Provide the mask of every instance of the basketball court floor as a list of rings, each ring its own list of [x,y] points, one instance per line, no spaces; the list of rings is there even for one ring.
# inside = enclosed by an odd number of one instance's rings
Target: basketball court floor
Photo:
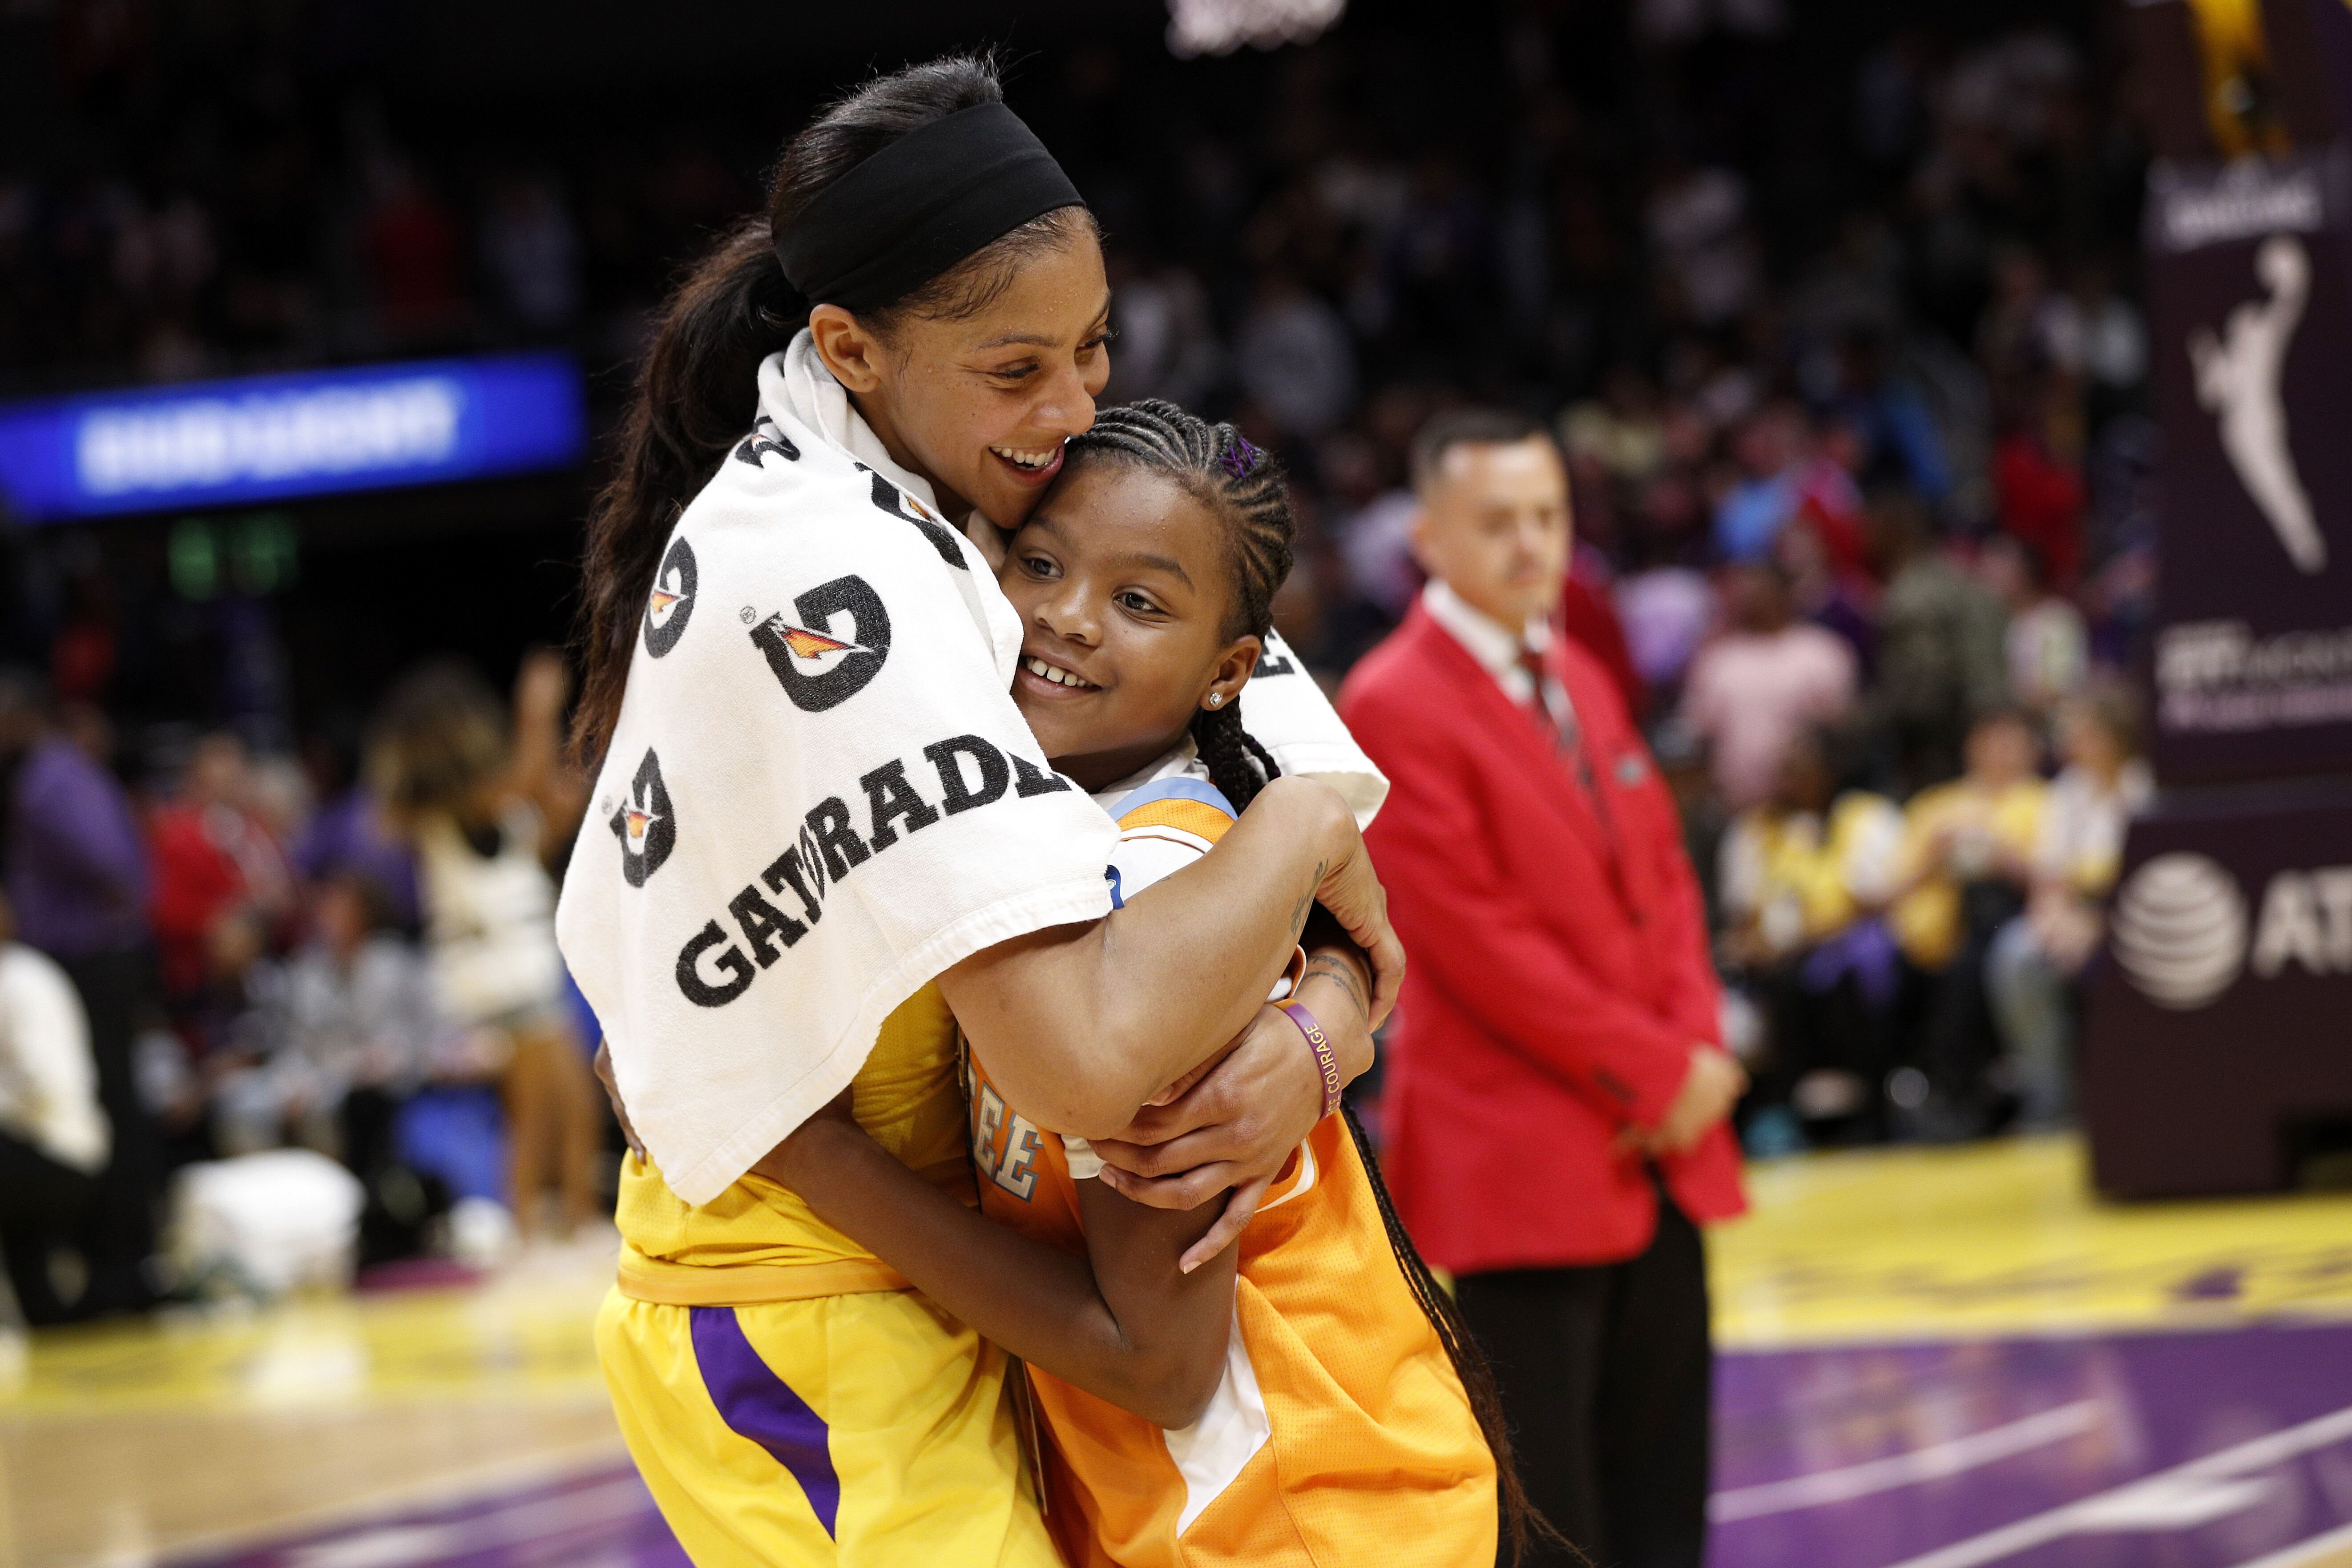
[[[2058,1138],[1949,1150],[1900,1150],[1800,1158],[1753,1172],[1754,1215],[1714,1236],[1714,1277],[1720,1340],[1715,1568],[2352,1568],[2352,1196],[2112,1207],[2085,1196],[2077,1146]],[[484,1287],[417,1286],[254,1312],[37,1336],[22,1360],[0,1367],[0,1568],[674,1568],[686,1563],[623,1456],[593,1365],[590,1318],[609,1278],[609,1249],[586,1246],[530,1260]]]

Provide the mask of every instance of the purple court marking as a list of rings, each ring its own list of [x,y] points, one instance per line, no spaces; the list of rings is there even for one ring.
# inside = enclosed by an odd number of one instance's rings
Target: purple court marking
[[[399,1512],[234,1552],[173,1558],[175,1568],[692,1568],[633,1468],[625,1461],[564,1481],[532,1486],[458,1504]]]
[[[2235,1568],[2352,1521],[2352,1326],[2275,1326],[2189,1333],[1832,1348],[1724,1354],[1718,1362],[1715,1568]]]
[[[797,1479],[828,1536],[834,1535],[841,1487],[830,1456],[827,1426],[806,1403],[768,1367],[745,1337],[732,1307],[697,1307],[691,1309],[691,1329],[698,1366],[715,1406],[730,1429],[761,1446]]]

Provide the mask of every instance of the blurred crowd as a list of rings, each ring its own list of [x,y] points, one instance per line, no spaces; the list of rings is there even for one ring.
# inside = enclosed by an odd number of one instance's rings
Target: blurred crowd
[[[2154,583],[2147,331],[2135,291],[2143,162],[2106,12],[2067,5],[1918,26],[1874,8],[1779,0],[1522,0],[1433,33],[1416,9],[1363,0],[1317,46],[1180,66],[1144,44],[1065,43],[1014,73],[1013,100],[1067,163],[1104,222],[1117,331],[1110,400],[1161,395],[1238,422],[1295,474],[1302,540],[1278,622],[1319,676],[1334,682],[1413,602],[1409,442],[1432,414],[1464,403],[1523,407],[1554,428],[1570,464],[1579,539],[1564,624],[1611,667],[1678,793],[1754,1087],[1739,1121],[1753,1152],[1881,1137],[1964,1137],[2067,1118],[2073,1029],[2126,816],[2149,791],[2133,689]],[[38,1078],[0,1048],[0,1135],[80,1181],[80,1309],[138,1296],[121,1263],[169,1165],[293,1142],[345,1162],[365,1187],[367,1257],[578,1217],[597,1121],[576,1009],[543,930],[550,858],[578,823],[577,784],[552,763],[560,673],[527,661],[507,717],[473,676],[429,670],[383,700],[365,741],[318,738],[316,714],[207,733],[229,714],[127,714],[109,702],[104,605],[26,615],[56,702],[8,685],[6,872],[17,937],[0,964],[46,953],[87,1004],[85,1069]],[[43,24],[48,146],[0,166],[0,382],[15,392],[530,342],[567,343],[596,367],[628,363],[671,270],[756,195],[790,104],[635,103],[463,118],[428,113],[376,81],[328,6],[197,26],[202,8],[60,3]],[[77,1083],[114,1119],[110,1156],[88,1117],[27,1115],[34,1082]],[[109,719],[147,726],[118,769]]]
[[[568,1237],[596,1214],[606,1115],[588,1068],[595,1027],[556,952],[553,877],[581,821],[586,786],[558,755],[568,680],[560,657],[542,652],[525,660],[509,706],[467,668],[441,662],[415,670],[384,699],[358,755],[254,756],[232,731],[203,731],[134,792],[116,777],[108,725],[18,671],[0,675],[0,778],[6,798],[5,898],[0,899],[0,1247],[18,1308],[35,1325],[142,1308],[171,1294],[270,1293],[300,1277],[432,1258],[492,1265],[539,1237]],[[218,1173],[258,1154],[308,1150],[310,1161],[275,1159]]]

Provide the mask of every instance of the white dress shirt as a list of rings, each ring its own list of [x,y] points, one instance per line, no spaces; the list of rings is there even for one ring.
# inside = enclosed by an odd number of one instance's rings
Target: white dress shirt
[[[1471,654],[1496,682],[1516,707],[1530,708],[1535,695],[1533,678],[1521,661],[1524,652],[1542,657],[1549,648],[1554,634],[1549,623],[1538,617],[1517,633],[1469,604],[1442,580],[1432,579],[1423,590],[1422,602],[1433,618]],[[1561,718],[1564,733],[1574,734],[1574,713],[1568,692],[1556,678],[1547,678],[1545,695],[1549,710]]]

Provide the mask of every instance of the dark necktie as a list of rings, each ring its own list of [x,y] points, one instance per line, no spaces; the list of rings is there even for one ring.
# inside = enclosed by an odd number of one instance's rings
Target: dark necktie
[[[1568,761],[1599,825],[1607,850],[1609,873],[1622,900],[1625,896],[1619,837],[1612,805],[1597,782],[1583,739],[1582,728],[1570,706],[1554,700],[1547,668],[1539,652],[1522,644],[1516,662],[1533,682],[1529,710],[1554,739],[1556,752]],[[1642,917],[1627,900],[1627,907],[1638,925]]]

